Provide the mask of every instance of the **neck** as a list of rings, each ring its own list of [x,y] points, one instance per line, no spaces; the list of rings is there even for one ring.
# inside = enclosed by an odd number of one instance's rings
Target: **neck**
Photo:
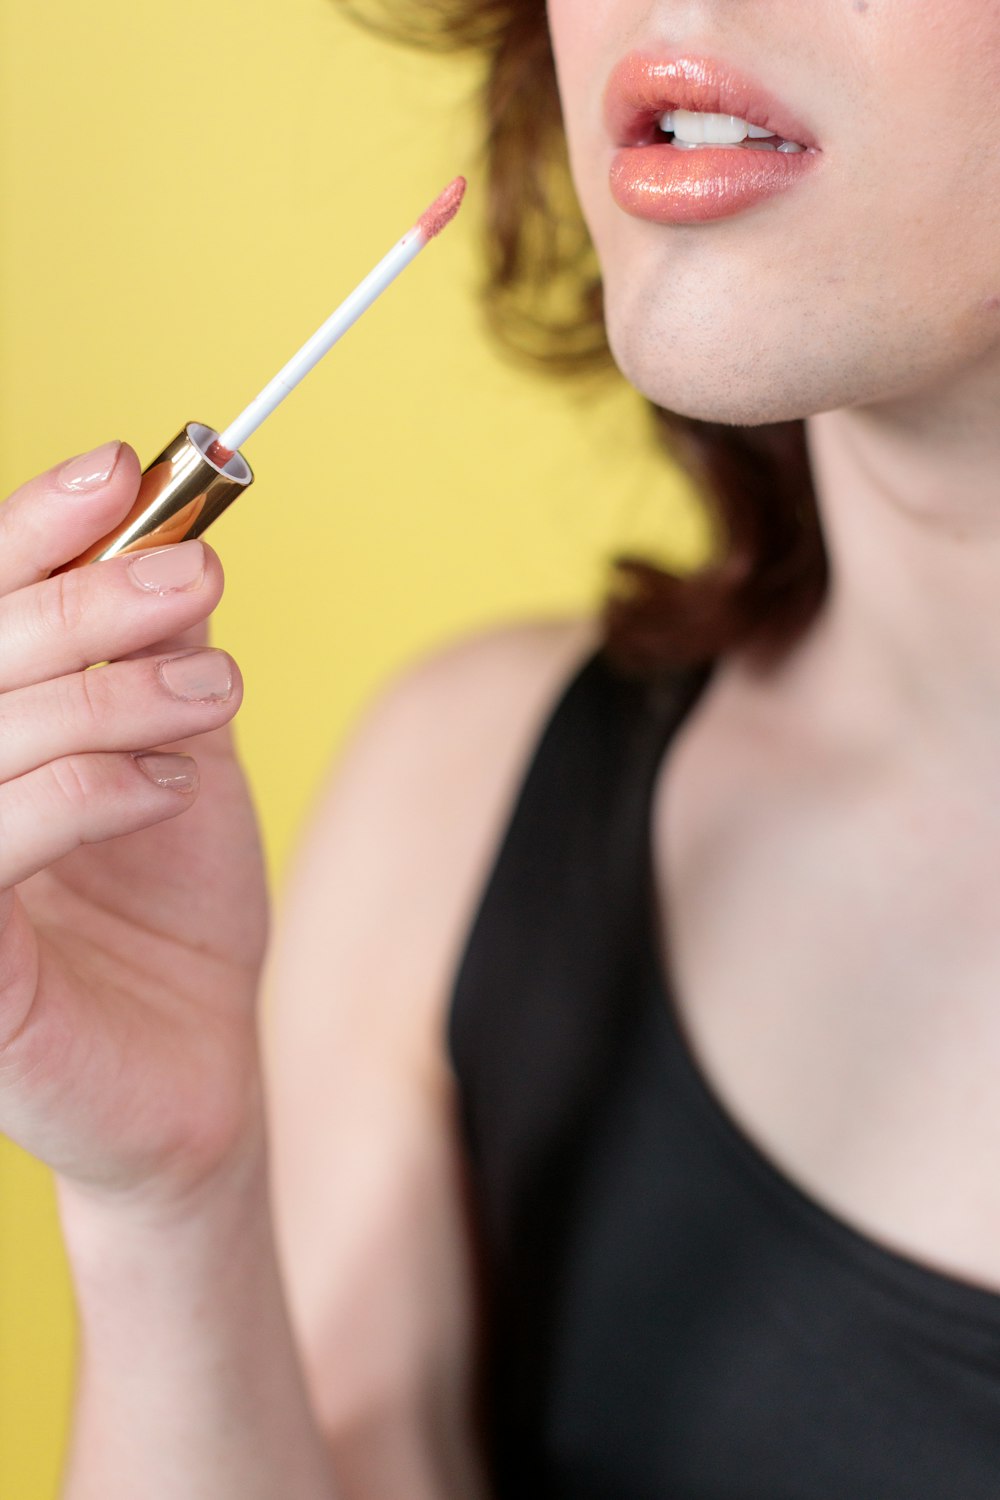
[[[842,721],[869,726],[879,737],[920,734],[966,746],[984,743],[1000,751],[1000,368],[968,373],[946,393],[861,408],[844,408],[807,419],[807,440],[831,572],[830,590],[823,611],[794,656],[794,676],[839,709]]]

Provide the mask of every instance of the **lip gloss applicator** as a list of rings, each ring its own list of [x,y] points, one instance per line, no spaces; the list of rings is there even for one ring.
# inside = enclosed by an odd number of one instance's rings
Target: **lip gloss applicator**
[[[466,179],[458,176],[275,376],[222,433],[198,422],[188,422],[143,472],[137,498],[128,516],[111,532],[74,559],[53,571],[57,573],[118,555],[178,542],[201,534],[253,482],[254,474],[239,450],[244,442],[410,263],[455,218],[466,190]]]

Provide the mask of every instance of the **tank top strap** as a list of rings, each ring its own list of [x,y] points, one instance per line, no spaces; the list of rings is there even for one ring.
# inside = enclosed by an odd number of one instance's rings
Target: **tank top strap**
[[[494,1172],[507,1141],[511,1163],[535,1140],[549,1140],[612,1066],[616,1031],[628,1029],[641,996],[641,937],[648,931],[650,806],[653,782],[666,742],[710,674],[710,665],[670,671],[653,680],[634,680],[617,673],[600,647],[583,661],[561,692],[536,744],[483,890],[456,973],[447,1017],[446,1045],[459,1087],[467,1145],[474,1156],[480,1136],[489,1140]]]

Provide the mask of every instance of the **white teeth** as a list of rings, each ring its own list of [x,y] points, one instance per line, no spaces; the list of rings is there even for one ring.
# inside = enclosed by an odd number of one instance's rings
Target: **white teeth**
[[[661,117],[660,128],[666,132],[673,132],[679,141],[692,144],[710,143],[717,144],[738,144],[748,137],[749,127],[747,122],[735,116],[682,110],[676,110]]]
[[[767,128],[753,125],[740,117],[679,109],[664,113],[659,120],[660,129],[666,134],[673,134],[675,148],[687,149],[706,144],[721,146],[738,146],[748,141],[749,149],[777,150],[787,154],[804,152],[805,148],[797,143],[787,141],[777,144],[780,138]]]

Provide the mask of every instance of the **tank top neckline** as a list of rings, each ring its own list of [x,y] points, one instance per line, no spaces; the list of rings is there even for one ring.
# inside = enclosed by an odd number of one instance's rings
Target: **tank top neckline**
[[[714,674],[714,662],[681,670],[686,689],[679,696],[680,711],[669,714],[654,757],[644,799],[643,875],[646,898],[640,926],[642,983],[666,1051],[661,1056],[672,1084],[679,1078],[693,1105],[740,1172],[751,1175],[775,1212],[790,1217],[843,1261],[887,1292],[925,1312],[929,1308],[960,1325],[974,1323],[981,1335],[984,1320],[1000,1333],[1000,1293],[954,1273],[934,1268],[871,1237],[817,1199],[765,1153],[737,1119],[704,1070],[687,1035],[678,1007],[676,986],[670,964],[669,932],[661,934],[660,913],[668,911],[669,891],[661,889],[656,859],[653,802],[658,778],[679,726],[700,700]],[[599,649],[591,659],[613,674],[613,669]]]

